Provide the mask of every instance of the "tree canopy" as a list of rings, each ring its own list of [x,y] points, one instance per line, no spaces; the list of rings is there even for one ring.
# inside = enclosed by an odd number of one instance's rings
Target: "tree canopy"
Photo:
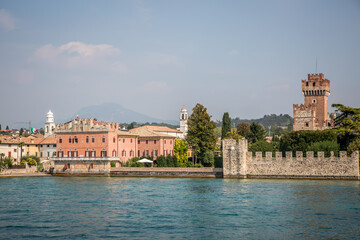
[[[261,124],[257,124],[253,122],[250,126],[250,132],[248,136],[248,139],[250,143],[256,143],[254,142],[265,140],[266,132],[264,128]]]
[[[192,114],[188,117],[188,132],[186,138],[187,143],[192,147],[195,157],[198,158],[203,159],[207,151],[214,151],[217,140],[214,130],[216,127],[216,123],[211,120],[211,116],[207,113],[207,109],[202,105],[198,103],[192,110]]]

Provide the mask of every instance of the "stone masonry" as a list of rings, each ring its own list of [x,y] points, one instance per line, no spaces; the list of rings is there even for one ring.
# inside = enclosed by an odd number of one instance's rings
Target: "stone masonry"
[[[312,178],[317,179],[356,179],[360,180],[359,167],[359,152],[357,151],[352,154],[349,158],[346,152],[340,152],[340,157],[335,157],[333,152],[329,158],[325,158],[323,152],[318,152],[318,157],[314,157],[314,152],[306,152],[306,157],[303,157],[303,152],[296,152],[296,156],[294,158],[292,152],[286,152],[286,157],[283,157],[281,152],[276,152],[274,158],[271,152],[267,152],[265,157],[263,157],[261,152],[257,152],[255,157],[253,157],[251,152],[248,152],[248,144],[246,139],[240,139],[237,145],[235,140],[234,140],[228,139],[230,140],[223,140],[223,172],[224,178]]]

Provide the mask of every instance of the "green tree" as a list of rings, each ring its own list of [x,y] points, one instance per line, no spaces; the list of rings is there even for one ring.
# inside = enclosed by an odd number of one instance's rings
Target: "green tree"
[[[354,152],[355,151],[360,151],[360,139],[359,137],[357,138],[350,143],[347,149],[348,154],[350,154]]]
[[[214,155],[212,151],[207,151],[204,156],[203,161],[202,159],[203,166],[208,167],[214,167]]]
[[[263,141],[265,139],[266,133],[265,129],[264,128],[261,124],[257,124],[253,122],[250,126],[250,132],[248,138],[250,143],[254,143],[258,141]]]
[[[214,130],[214,132],[217,138],[221,138],[222,131],[222,127],[216,127]]]
[[[228,133],[229,131],[230,133],[231,127],[231,117],[230,119],[229,114],[230,113],[226,112],[223,114],[222,123],[222,128],[221,139],[225,139]]]
[[[6,130],[9,130],[8,124],[6,127]]]
[[[235,139],[238,144],[239,140],[240,139],[242,138],[242,136],[238,134],[237,130],[234,128],[233,128],[227,133],[225,138],[234,139]]]
[[[188,150],[188,147],[185,141],[183,140],[176,139],[175,141],[174,150],[174,155],[176,158],[180,166],[181,167],[185,167],[187,166],[188,158],[187,154]]]
[[[246,138],[248,138],[250,134],[250,125],[246,123],[241,123],[237,125],[237,130],[238,134]]]
[[[256,152],[262,152],[264,157],[266,151],[267,152],[274,152],[274,149],[272,144],[267,142],[263,140],[259,141],[258,141],[252,144],[251,143],[248,150],[254,154]]]
[[[340,147],[338,143],[337,142],[333,140],[334,141],[327,141],[313,142],[309,147],[308,145],[307,151],[313,151],[315,156],[317,156],[317,153],[320,152],[324,152],[325,157],[329,157],[330,156],[330,152],[333,151],[336,157],[337,156],[338,156]]]
[[[22,136],[24,131],[22,127],[19,132],[19,135]]]
[[[302,130],[300,131],[295,131],[287,133],[283,136],[281,137],[280,141],[280,145],[279,149],[283,152],[287,151],[291,151],[294,153],[297,151],[301,151],[306,152],[308,148],[312,143],[324,141],[337,141],[337,137],[336,133],[330,130],[318,131]]]
[[[353,139],[360,134],[360,108],[353,108],[345,106],[341,104],[334,104],[331,106],[337,108],[336,112],[337,111],[339,115],[335,120],[335,127],[337,127],[332,130],[337,133],[338,137],[338,142],[340,143],[340,147],[345,150],[349,145],[352,139]]]
[[[216,128],[216,123],[211,120],[211,116],[207,113],[206,109],[202,104],[198,104],[193,108],[192,113],[188,119],[188,132],[186,137],[186,141],[193,150],[196,163],[198,157],[202,159],[207,151],[213,151],[216,145],[217,139],[214,133],[214,129]]]

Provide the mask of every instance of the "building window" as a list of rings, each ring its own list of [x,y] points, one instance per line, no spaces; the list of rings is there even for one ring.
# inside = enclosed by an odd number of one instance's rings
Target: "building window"
[[[133,139],[130,139],[130,143],[134,142],[133,141]]]
[[[85,157],[89,157],[89,150],[86,150],[85,153]]]
[[[59,143],[62,143],[62,138],[60,136],[59,140]]]
[[[154,150],[154,157],[157,157],[158,153],[158,151],[156,150]]]
[[[122,156],[125,157],[126,155],[126,151],[124,149],[122,152]]]
[[[93,169],[94,165],[92,162],[90,165],[90,169]]]
[[[305,125],[307,127],[309,127],[309,123],[306,122]]]
[[[146,140],[146,144],[148,144],[148,140]]]
[[[125,137],[123,140],[123,143],[125,143]]]
[[[69,143],[71,143],[71,137],[69,137]]]
[[[74,143],[78,143],[78,140],[76,136],[74,138]]]
[[[114,149],[113,152],[112,156],[115,157],[116,157],[116,151]]]
[[[154,144],[158,143],[156,142],[158,141],[154,140]]]
[[[101,155],[102,157],[106,157],[107,155],[107,153],[104,149],[102,152],[101,150]]]
[[[130,157],[133,157],[134,153],[132,149],[130,152]]]
[[[92,156],[90,157],[96,157],[96,151],[92,150]]]
[[[313,86],[316,86],[316,83],[314,81]]]
[[[53,145],[54,148],[56,148],[56,145]]]
[[[117,142],[116,141],[115,137],[113,137],[113,143]]]
[[[138,157],[140,157],[140,150],[138,150]]]
[[[68,157],[71,157],[72,152],[70,151],[68,151]]]
[[[167,150],[164,150],[164,156],[167,156]]]
[[[86,136],[86,143],[89,143],[89,136]]]
[[[102,142],[105,143],[105,137],[103,135],[102,140]]]
[[[149,150],[145,150],[145,156],[149,156]]]
[[[47,145],[48,149],[50,146],[51,145]]]
[[[140,144],[140,140],[138,140],[138,144]]]
[[[16,148],[15,150],[14,148],[14,152],[17,152]]]
[[[73,157],[78,157],[78,151],[75,150],[73,153]]]
[[[316,103],[316,100],[314,98],[312,102],[315,103]]]
[[[95,143],[95,139],[96,138],[92,137],[92,143]]]

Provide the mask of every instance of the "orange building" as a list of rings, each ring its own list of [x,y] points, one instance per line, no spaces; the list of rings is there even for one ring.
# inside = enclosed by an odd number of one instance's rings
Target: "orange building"
[[[175,136],[161,133],[162,132],[166,131],[165,127],[159,126],[161,127],[151,126],[143,126],[133,129],[129,130],[129,132],[137,136],[137,156],[150,156],[155,159],[161,155],[167,156],[168,155],[173,155],[174,146],[175,142]],[[168,132],[172,132],[169,127]]]

